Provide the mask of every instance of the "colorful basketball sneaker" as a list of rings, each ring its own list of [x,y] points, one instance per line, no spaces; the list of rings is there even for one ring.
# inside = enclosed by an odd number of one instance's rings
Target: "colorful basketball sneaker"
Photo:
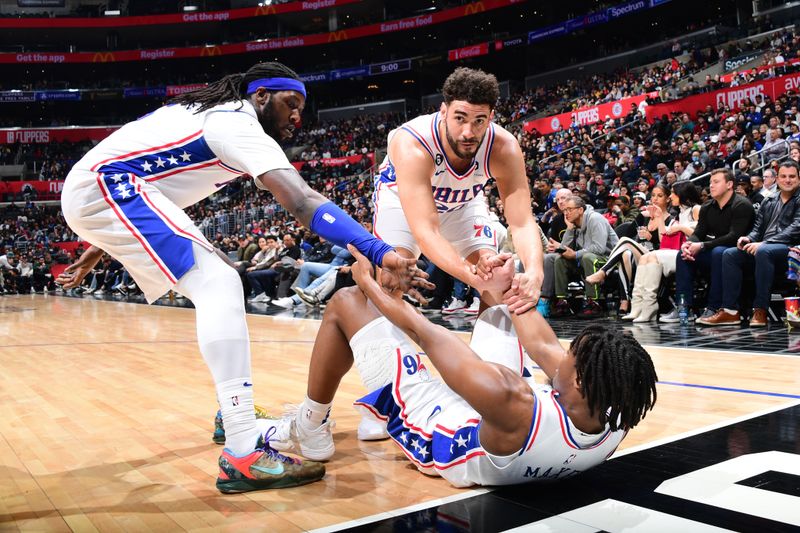
[[[274,429],[259,438],[255,451],[243,457],[236,457],[228,448],[224,449],[219,459],[219,474],[216,484],[217,489],[221,492],[226,494],[280,488],[285,488],[303,485],[322,479],[325,474],[325,465],[312,461],[303,461],[283,455],[271,447],[269,440],[275,430]]]
[[[222,416],[220,410],[218,410],[215,417],[214,426],[214,432],[212,438],[213,442],[219,445],[225,445],[225,434]],[[265,409],[257,405],[254,406],[256,414],[256,419],[275,420],[279,420],[279,418],[269,415]]]

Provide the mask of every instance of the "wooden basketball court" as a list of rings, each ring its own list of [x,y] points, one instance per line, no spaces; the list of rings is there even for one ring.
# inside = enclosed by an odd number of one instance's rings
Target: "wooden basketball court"
[[[323,481],[299,488],[223,496],[214,488],[219,450],[211,441],[216,404],[213,383],[195,342],[194,310],[82,299],[31,295],[0,298],[0,530],[75,531],[124,531],[225,530],[302,531],[325,528],[443,498],[471,496],[477,491],[453,488],[441,479],[420,475],[391,442],[360,442],[355,438],[358,418],[350,403],[364,393],[354,370],[345,378],[334,406],[336,451]],[[797,401],[800,361],[799,356],[649,347],[660,378],[657,407],[624,441],[620,450],[672,438],[683,433]],[[285,402],[299,403],[303,398],[309,358],[319,321],[249,315],[256,402],[279,415]]]

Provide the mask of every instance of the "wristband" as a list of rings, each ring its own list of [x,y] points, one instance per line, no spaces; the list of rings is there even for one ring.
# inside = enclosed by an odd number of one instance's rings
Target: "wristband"
[[[345,248],[349,243],[354,246],[373,263],[380,266],[386,253],[394,250],[391,246],[367,232],[363,227],[332,202],[327,202],[319,206],[312,217],[310,228],[316,234],[337,245]]]

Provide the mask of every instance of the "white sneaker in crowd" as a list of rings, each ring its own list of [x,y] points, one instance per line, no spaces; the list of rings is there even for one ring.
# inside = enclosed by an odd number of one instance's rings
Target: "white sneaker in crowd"
[[[449,305],[442,310],[443,315],[453,314],[462,312],[467,307],[465,301],[455,298],[453,298]]]
[[[291,309],[295,307],[301,305],[296,303],[295,303],[292,297],[285,297],[270,301],[272,303],[270,304],[287,309]]]
[[[480,298],[474,297],[472,302],[469,307],[466,307],[462,312],[467,315],[477,315],[479,311],[480,305]]]

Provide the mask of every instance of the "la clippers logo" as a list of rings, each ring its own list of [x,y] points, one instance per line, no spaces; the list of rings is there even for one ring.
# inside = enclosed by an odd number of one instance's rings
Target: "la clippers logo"
[[[560,122],[558,118],[556,117],[554,117],[551,121],[550,125],[552,130],[556,130],[560,129]]]
[[[613,104],[612,109],[612,114],[615,116],[620,116],[622,113],[622,107],[621,103],[617,102]]]

